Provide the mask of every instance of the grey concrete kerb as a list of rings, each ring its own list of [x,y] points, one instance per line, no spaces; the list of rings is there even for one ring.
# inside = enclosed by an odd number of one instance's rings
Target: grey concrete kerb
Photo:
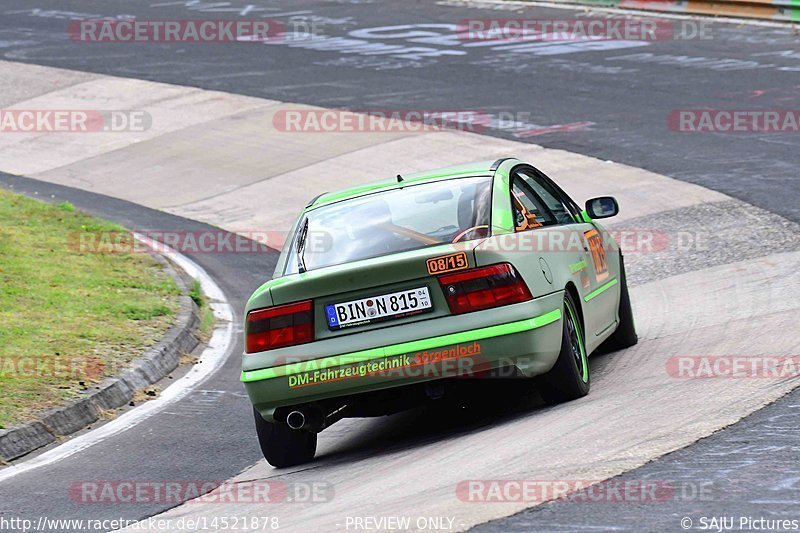
[[[173,278],[183,294],[179,298],[179,310],[176,322],[167,332],[165,336],[142,355],[131,362],[121,375],[107,378],[78,399],[71,401],[65,405],[42,412],[33,421],[15,426],[7,430],[0,430],[0,459],[9,462],[28,454],[61,438],[72,434],[98,421],[103,411],[119,408],[129,403],[137,391],[164,378],[177,367],[183,354],[193,351],[200,342],[197,335],[200,324],[199,310],[193,300],[185,294],[188,288],[184,279],[163,256],[154,256]]]

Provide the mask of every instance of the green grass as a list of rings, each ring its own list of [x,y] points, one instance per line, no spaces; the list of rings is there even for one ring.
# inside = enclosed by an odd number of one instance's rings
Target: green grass
[[[201,285],[199,281],[195,279],[190,286],[188,294],[199,308],[202,308],[205,304],[205,298],[203,294],[201,289]]]
[[[81,232],[125,231],[119,226],[81,213],[70,203],[51,205],[0,190],[0,428],[24,421],[40,410],[58,405],[86,390],[142,353],[162,336],[174,321],[178,308],[179,289],[158,263],[145,253],[99,253],[80,249],[77,238]],[[131,239],[124,233],[119,242],[124,247]]]
[[[214,316],[206,297],[202,292],[200,282],[194,279],[189,289],[188,294],[199,308],[200,314],[200,320],[199,331],[201,340],[204,342],[208,341],[215,322]]]
[[[199,328],[200,338],[203,342],[207,342],[211,336],[211,332],[214,328],[214,313],[211,308],[205,295],[200,287],[200,282],[194,279],[189,287],[189,296],[197,305],[200,310],[200,326]]]

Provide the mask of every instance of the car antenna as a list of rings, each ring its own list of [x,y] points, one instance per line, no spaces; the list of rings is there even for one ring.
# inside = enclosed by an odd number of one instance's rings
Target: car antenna
[[[403,177],[399,174],[397,174],[396,179],[397,177],[397,182],[400,183],[404,181]]]

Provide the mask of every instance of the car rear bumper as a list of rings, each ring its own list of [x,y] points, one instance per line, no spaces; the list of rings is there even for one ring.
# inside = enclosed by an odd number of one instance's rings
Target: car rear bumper
[[[413,340],[352,352],[287,363],[279,366],[243,371],[242,380],[253,404],[266,420],[273,420],[275,409],[343,396],[402,386],[439,379],[470,375],[504,367],[516,367],[524,376],[534,376],[548,371],[554,364],[560,349],[563,293],[555,293],[531,301],[495,309],[447,318],[460,319],[463,328],[475,325],[481,326],[440,335],[426,336]],[[404,326],[404,332],[419,334],[421,328]],[[311,343],[305,347],[313,347],[318,343]],[[427,322],[441,322],[438,318]]]

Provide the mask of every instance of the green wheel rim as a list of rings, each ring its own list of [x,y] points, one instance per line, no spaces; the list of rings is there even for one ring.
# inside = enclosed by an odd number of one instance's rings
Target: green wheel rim
[[[581,374],[581,378],[584,383],[588,382],[589,377],[588,362],[583,340],[583,336],[580,327],[580,323],[577,319],[576,314],[570,301],[565,298],[565,303],[567,311],[567,328],[570,341],[571,349],[576,360],[576,363]]]

